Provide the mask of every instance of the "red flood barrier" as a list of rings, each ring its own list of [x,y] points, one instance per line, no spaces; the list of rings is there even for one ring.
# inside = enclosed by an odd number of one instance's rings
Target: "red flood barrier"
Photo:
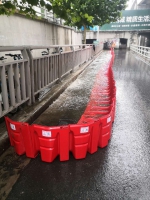
[[[37,150],[40,151],[41,155],[41,160],[47,162],[52,162],[59,154],[60,158],[60,161],[64,161],[69,160],[69,128],[68,126],[54,127],[49,127],[37,125],[32,125],[31,127],[31,131],[33,135],[34,141],[35,146],[37,146]]]
[[[78,123],[79,124],[88,124],[90,120],[91,122],[92,120],[93,124],[89,140],[88,145],[87,151],[91,154],[95,153],[97,151],[98,147],[98,143],[100,131],[100,122],[99,120],[95,120],[91,117],[89,118],[85,118],[87,117],[82,116]]]
[[[97,117],[97,119],[95,118],[95,114],[92,113],[88,115],[82,115],[81,119],[80,119],[79,123],[83,123],[83,122],[88,120],[90,119],[94,120],[93,127],[93,131],[90,137],[90,141],[89,144],[92,144],[92,147],[89,147],[88,151],[89,153],[93,153],[97,151],[97,147],[99,147],[103,148],[107,146],[111,136],[112,124],[112,110],[109,114],[101,116],[102,117]]]
[[[112,128],[112,118],[111,114],[108,114],[108,115],[101,117],[100,121],[101,125],[101,134],[100,134],[98,146],[102,148],[106,147],[108,145],[108,141],[110,140]]]
[[[13,145],[15,149],[15,151],[18,155],[22,155],[26,153],[26,156],[31,158],[35,158],[37,154],[37,152],[33,145],[32,140],[32,135],[30,133],[30,127],[28,123],[26,123],[16,122],[12,120],[7,117],[5,117],[6,124],[10,141],[12,147]]]
[[[7,117],[5,119],[7,128],[10,141],[11,146],[14,146],[15,150],[15,152],[19,155],[21,155],[25,153],[25,149],[23,140],[22,131],[21,127],[22,127],[20,122],[15,122],[11,120]]]
[[[61,126],[57,126],[51,127],[36,125],[37,124],[29,125],[28,123],[16,122],[12,120],[7,117],[5,117],[6,124],[11,145],[14,147],[15,151],[18,155],[26,154],[27,157],[31,158],[35,158],[39,152],[41,155],[41,160],[45,162],[52,162],[58,155],[61,161],[65,161],[69,160],[69,154],[71,151],[75,159],[82,159],[86,157],[87,153],[93,154],[97,151],[98,147],[103,148],[107,146],[110,139],[111,138],[112,124],[114,122],[116,105],[116,90],[115,81],[113,77],[112,65],[114,57],[113,51],[112,53],[112,59],[105,68],[101,68],[99,72],[96,77],[96,81],[92,90],[89,102],[83,114],[77,124],[72,124]]]
[[[76,159],[81,159],[86,157],[86,155],[88,148],[90,137],[91,133],[92,135],[93,124],[93,120],[89,120],[87,124],[79,124],[69,125],[70,129],[70,149]]]

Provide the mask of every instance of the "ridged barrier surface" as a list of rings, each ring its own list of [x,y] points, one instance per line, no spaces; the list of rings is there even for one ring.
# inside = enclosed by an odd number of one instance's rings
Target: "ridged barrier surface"
[[[116,91],[115,82],[113,76],[112,67],[114,59],[114,53],[115,52],[111,51],[112,57],[109,63],[105,68],[106,69],[101,68],[98,73],[96,79],[94,86],[92,90],[89,102],[83,114],[77,124],[71,124],[63,126],[59,126],[51,127],[36,125],[37,124],[29,125],[28,123],[16,122],[6,117],[5,118],[8,133],[11,145],[15,147],[15,152],[19,155],[26,154],[26,156],[30,158],[34,158],[40,153],[42,161],[51,162],[58,156],[60,157],[60,161],[65,161],[69,160],[69,152],[72,152],[73,156],[77,159],[82,159],[86,157],[88,151],[91,155],[97,151],[98,147],[103,148],[107,146],[109,141],[111,137],[112,124],[114,121],[115,116],[116,98]]]

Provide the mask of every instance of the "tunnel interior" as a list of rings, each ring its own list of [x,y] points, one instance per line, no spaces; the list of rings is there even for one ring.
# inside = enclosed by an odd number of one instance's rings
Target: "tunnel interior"
[[[127,47],[127,39],[125,38],[120,38],[119,47],[119,49],[126,49]]]
[[[96,41],[96,39],[86,39],[86,44],[93,44],[94,41]]]

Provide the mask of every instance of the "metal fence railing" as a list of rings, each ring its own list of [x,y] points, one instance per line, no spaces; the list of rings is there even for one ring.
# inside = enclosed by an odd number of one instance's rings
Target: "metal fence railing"
[[[36,13],[36,16],[42,19],[45,19],[49,22],[57,24],[62,25],[64,26],[65,22],[66,21],[60,18],[56,18],[58,17],[54,14],[53,10],[48,11],[46,8],[42,7],[39,7],[35,6],[33,7]],[[72,27],[72,29],[77,30],[77,27]]]
[[[42,8],[34,6],[35,7],[33,7],[35,11],[37,16],[43,19],[47,19],[48,21],[53,22],[59,24],[63,24],[64,22],[64,20],[56,17],[52,10],[50,11],[49,11],[45,8],[42,7]]]
[[[150,47],[141,46],[135,45],[131,45],[130,49],[144,58],[150,61]]]
[[[60,46],[43,46],[37,47],[33,46],[27,47],[28,46],[20,47],[0,47],[0,117],[1,117],[17,108],[20,105],[26,102],[29,104],[33,104],[35,101],[37,93],[38,94],[44,89],[49,87],[54,84],[59,80],[66,74],[74,70],[75,67],[87,61],[95,54],[101,51],[103,47],[102,44],[98,46],[97,45],[94,52],[92,45],[67,45],[59,47]]]
[[[0,69],[0,117],[13,110],[28,100],[30,104],[31,102],[31,93],[30,74],[29,61],[26,49],[22,47],[9,47],[11,48],[4,47],[0,47],[0,53],[3,52],[8,56],[5,56],[5,57],[1,56]],[[10,52],[18,51],[19,50],[23,58],[19,59],[10,61],[8,59],[8,62],[4,62],[6,57],[12,55],[20,55],[18,54],[10,54]],[[9,49],[9,53],[8,55],[8,51]]]

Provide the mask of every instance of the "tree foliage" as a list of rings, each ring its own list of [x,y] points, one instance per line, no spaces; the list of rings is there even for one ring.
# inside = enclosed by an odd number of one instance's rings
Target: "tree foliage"
[[[118,19],[119,19],[121,15],[120,11],[124,10],[126,6],[126,1],[128,0],[52,0],[53,9],[56,14],[61,18],[65,19],[67,25],[72,26],[76,26],[81,29],[81,26],[84,26],[84,42],[85,44],[86,33],[86,29],[87,27],[97,25],[102,26],[102,25],[107,23],[114,22]]]
[[[27,1],[23,0],[2,0],[0,6],[0,15],[9,15],[14,14],[17,10],[17,12],[25,14],[26,16],[33,17],[37,14],[36,13],[33,7],[34,6],[42,7],[46,7],[49,10],[53,9],[52,8],[51,4],[47,1],[46,3],[44,0],[25,0]]]
[[[80,27],[83,25],[89,26],[98,25],[100,26],[104,24],[116,21],[120,16],[120,11],[125,9],[127,0],[52,0],[53,9],[56,14],[61,18],[65,19],[67,25]]]

